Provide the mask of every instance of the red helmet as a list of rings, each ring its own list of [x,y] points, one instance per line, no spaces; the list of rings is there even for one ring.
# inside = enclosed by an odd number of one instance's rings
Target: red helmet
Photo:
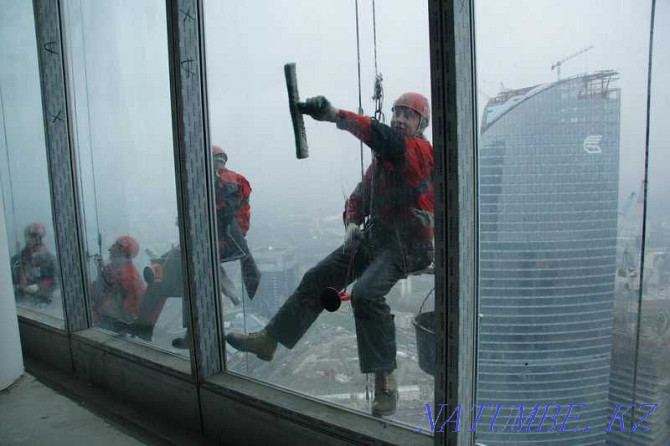
[[[224,163],[228,161],[228,157],[226,153],[221,147],[217,146],[212,146],[212,151],[213,157],[216,161],[217,157],[222,158]]]
[[[403,94],[394,102],[393,107],[406,107],[411,109],[415,111],[423,118],[427,121],[431,120],[430,119],[430,107],[427,98],[420,94],[411,92],[408,92]]]
[[[114,244],[110,250],[117,249],[121,253],[129,257],[135,257],[139,252],[139,245],[137,241],[131,236],[125,235],[117,238]]]
[[[30,235],[35,235],[41,238],[42,238],[46,235],[46,231],[44,225],[40,223],[36,222],[37,223],[32,223],[27,226],[24,231],[24,236],[27,237],[32,236]]]

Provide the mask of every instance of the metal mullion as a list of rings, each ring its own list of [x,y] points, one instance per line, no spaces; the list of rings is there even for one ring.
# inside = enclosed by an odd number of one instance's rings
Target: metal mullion
[[[449,422],[443,432],[435,432],[435,445],[474,445],[474,435],[470,432],[473,419],[471,409],[475,401],[476,367],[477,304],[476,297],[477,271],[477,219],[476,130],[475,102],[474,13],[473,0],[429,0],[429,7],[431,66],[433,113],[433,131],[435,154],[436,226],[435,238],[436,252],[436,292],[435,296],[437,357],[435,380],[435,405],[447,404],[439,427],[460,404],[461,406],[458,433]]]
[[[65,54],[60,2],[56,0],[33,0],[35,22],[45,136],[55,237],[58,253],[60,281],[66,330],[70,332],[78,331],[89,327],[88,312],[85,296],[85,287],[83,253],[83,245],[81,237],[81,223],[77,209],[77,193],[76,171],[74,166],[73,137],[70,107],[67,97]]]
[[[168,46],[170,73],[175,162],[178,196],[183,276],[185,280],[185,293],[189,298],[191,341],[191,364],[193,373],[199,383],[223,370],[223,343],[220,318],[220,299],[215,291],[218,286],[214,266],[218,259],[215,247],[215,227],[212,202],[213,195],[208,153],[209,147],[208,139],[203,39],[202,6],[200,0],[166,0]]]

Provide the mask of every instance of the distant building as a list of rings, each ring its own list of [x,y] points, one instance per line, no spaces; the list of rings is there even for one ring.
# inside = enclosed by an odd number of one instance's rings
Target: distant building
[[[479,404],[492,404],[494,410],[484,412],[477,430],[477,440],[486,446],[506,444],[578,445],[605,444],[604,425],[611,414],[608,399],[612,338],[612,312],[615,289],[619,169],[620,93],[616,85],[616,72],[605,71],[518,90],[507,90],[488,102],[484,112],[479,145],[480,248],[480,317],[477,399]],[[502,430],[514,404],[524,404],[523,422],[537,404],[543,404],[530,430],[535,432],[547,404],[561,404],[561,420],[570,404],[586,404],[586,410],[578,410],[580,422],[566,425],[566,430],[588,425],[588,432],[559,433],[560,425],[551,433],[527,433],[511,434],[509,425],[504,434],[491,432],[489,427],[496,406],[503,404],[493,429]],[[551,430],[552,420],[548,419],[541,428],[545,431]]]
[[[637,403],[636,407],[627,412],[623,419],[626,432],[621,432],[620,421],[616,419],[607,438],[607,445],[629,444],[636,446],[658,446],[667,445],[670,438],[670,412],[665,404],[670,396],[670,372],[667,367],[670,362],[670,294],[661,297],[652,293],[644,293],[640,318],[639,343],[637,324],[637,305],[631,306],[625,305],[623,300],[618,302],[615,311],[615,325],[609,401],[612,411],[619,404],[625,404],[623,411],[632,403]],[[642,404],[658,404],[657,408],[637,427],[635,433],[629,433],[633,428],[652,407],[638,408]]]
[[[294,290],[298,282],[298,267],[295,248],[287,247],[269,247],[264,249],[254,250],[254,257],[262,275],[260,284],[254,299],[248,305],[247,312],[256,314],[266,319],[270,319],[279,309]]]

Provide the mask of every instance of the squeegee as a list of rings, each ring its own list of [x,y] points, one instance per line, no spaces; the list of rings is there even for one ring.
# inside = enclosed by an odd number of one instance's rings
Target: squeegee
[[[304,121],[303,116],[298,107],[299,99],[297,84],[296,67],[296,63],[288,63],[284,65],[284,69],[288,94],[289,106],[295,139],[296,151],[296,158],[303,159],[309,157]]]

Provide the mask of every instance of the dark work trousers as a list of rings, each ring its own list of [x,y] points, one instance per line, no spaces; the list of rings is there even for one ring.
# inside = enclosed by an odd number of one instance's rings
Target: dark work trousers
[[[394,236],[373,237],[374,243],[367,239],[352,248],[339,247],[306,273],[297,288],[268,324],[266,330],[277,341],[288,348],[292,348],[314,322],[323,309],[320,302],[320,293],[327,286],[341,290],[356,280],[351,293],[354,312],[360,368],[362,373],[385,371],[390,372],[396,368],[396,349],[394,320],[385,297],[398,280],[406,277],[407,273],[426,268],[432,260],[428,249],[414,250],[409,251],[400,245]]]

